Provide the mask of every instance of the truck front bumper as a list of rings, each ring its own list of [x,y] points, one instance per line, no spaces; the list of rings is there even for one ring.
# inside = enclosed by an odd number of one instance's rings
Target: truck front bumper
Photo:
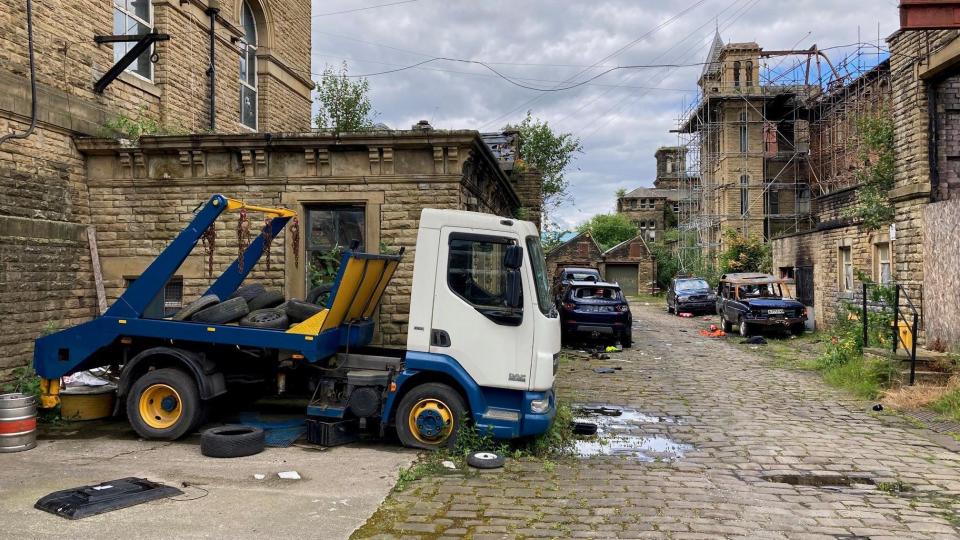
[[[522,392],[522,398],[519,411],[514,408],[497,407],[492,405],[483,413],[474,417],[479,433],[489,432],[495,439],[511,439],[515,438],[540,435],[548,430],[556,415],[556,403],[554,391],[551,389],[543,392]],[[533,412],[533,401],[548,401],[548,408],[542,412]],[[488,397],[488,403],[497,401]]]

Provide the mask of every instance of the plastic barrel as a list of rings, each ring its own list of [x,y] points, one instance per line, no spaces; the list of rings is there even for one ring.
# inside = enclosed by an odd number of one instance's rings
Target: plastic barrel
[[[0,395],[0,453],[18,452],[31,449],[36,446],[36,429],[37,405],[34,396],[17,393]]]

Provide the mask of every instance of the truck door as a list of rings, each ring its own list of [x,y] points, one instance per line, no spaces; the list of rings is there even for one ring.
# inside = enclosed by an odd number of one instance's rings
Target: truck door
[[[533,324],[530,310],[532,294],[526,279],[522,280],[523,286],[521,308],[513,309],[508,308],[506,287],[508,270],[504,265],[504,256],[508,247],[521,244],[519,238],[508,233],[443,227],[441,231],[432,323],[431,352],[450,356],[458,362],[480,386],[520,389],[528,389],[533,341]]]

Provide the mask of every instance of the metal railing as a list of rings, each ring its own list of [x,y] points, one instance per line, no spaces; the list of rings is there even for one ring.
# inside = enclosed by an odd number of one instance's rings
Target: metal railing
[[[892,326],[892,351],[895,356],[901,344],[910,356],[903,361],[910,361],[910,369],[909,386],[914,385],[916,374],[916,352],[919,320],[920,318],[919,311],[915,306],[905,288],[900,284],[894,284],[894,299],[891,308],[893,312]],[[861,319],[863,327],[863,342],[865,347],[869,343],[868,320],[868,289],[879,285],[872,283],[863,283],[862,298],[862,308]],[[910,341],[908,345],[900,331],[900,320],[910,328]],[[908,308],[906,315],[902,308]]]

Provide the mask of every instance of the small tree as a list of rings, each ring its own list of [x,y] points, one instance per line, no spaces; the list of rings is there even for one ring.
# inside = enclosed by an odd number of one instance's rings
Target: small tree
[[[517,164],[517,171],[522,172],[529,167],[541,173],[543,179],[542,202],[543,222],[545,227],[549,225],[552,212],[564,201],[568,194],[569,181],[565,177],[565,172],[572,162],[576,153],[582,152],[581,141],[570,133],[555,133],[547,122],[533,118],[530,111],[518,126],[505,126],[504,131],[515,130],[519,132],[520,140],[520,159]]]
[[[601,214],[593,216],[590,220],[578,226],[578,232],[584,232],[589,231],[603,250],[607,250],[621,243],[631,239],[637,236],[639,232],[637,226],[622,214],[615,214]]]
[[[317,94],[320,108],[316,118],[316,124],[318,128],[338,133],[352,131],[360,131],[370,129],[373,124],[373,119],[377,113],[373,110],[369,96],[369,82],[365,79],[352,79],[347,76],[348,68],[345,61],[337,72],[330,64],[324,68],[320,81],[317,85]]]
[[[889,192],[895,185],[894,175],[895,171],[894,124],[888,112],[884,110],[875,115],[862,118],[858,121],[858,129],[863,145],[860,151],[861,166],[855,173],[860,186],[857,192],[858,204],[848,215],[862,221],[863,227],[868,230],[877,230],[883,226],[893,222],[895,211],[889,197]]]
[[[772,256],[770,246],[760,238],[753,236],[746,236],[733,229],[729,229],[724,232],[724,237],[726,245],[719,258],[721,273],[736,272],[770,272],[772,264]]]

